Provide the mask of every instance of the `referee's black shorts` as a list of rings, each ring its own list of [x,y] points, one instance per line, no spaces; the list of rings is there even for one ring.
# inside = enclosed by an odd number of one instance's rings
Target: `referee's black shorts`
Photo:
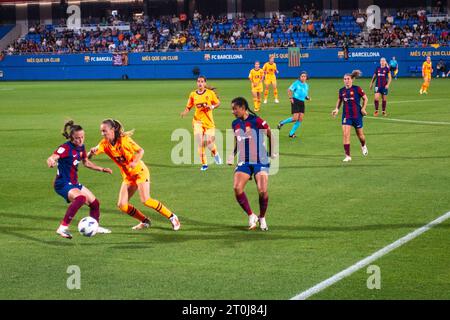
[[[291,112],[292,114],[297,113],[305,113],[305,106],[304,101],[303,101],[293,98],[293,103],[291,103]]]

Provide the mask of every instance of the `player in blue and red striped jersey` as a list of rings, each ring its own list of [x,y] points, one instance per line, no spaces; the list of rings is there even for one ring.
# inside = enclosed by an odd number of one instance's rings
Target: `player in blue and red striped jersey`
[[[237,201],[247,214],[249,219],[249,230],[255,229],[259,220],[260,229],[264,231],[268,230],[265,217],[268,204],[268,178],[270,163],[265,142],[265,136],[268,136],[269,148],[269,154],[272,154],[274,140],[269,126],[266,121],[257,116],[253,111],[249,109],[247,99],[238,97],[232,100],[232,111],[237,120],[232,121],[232,126],[235,138],[235,142],[233,154],[228,157],[227,163],[232,166],[235,155],[238,155],[238,162],[234,176],[234,190]],[[254,175],[259,196],[260,213],[259,217],[252,211],[246,195],[244,191],[245,186]]]
[[[378,113],[380,96],[381,94],[382,98],[382,115],[387,116],[386,110],[388,90],[392,79],[390,69],[385,58],[380,58],[380,65],[376,68],[371,81],[370,86],[371,90],[375,81],[376,82],[374,91],[375,95],[374,100],[375,109],[374,116],[378,116],[379,112]]]
[[[87,159],[87,154],[84,144],[84,129],[70,120],[65,124],[62,135],[69,140],[57,148],[47,160],[48,167],[52,168],[57,165],[57,174],[54,183],[54,190],[70,204],[62,221],[56,232],[60,235],[65,238],[71,239],[72,237],[68,229],[71,222],[79,209],[85,204],[89,205],[90,211],[90,216],[99,222],[100,212],[100,205],[94,194],[87,188],[78,182],[78,165],[81,161],[84,166],[90,169],[111,174],[112,170],[108,168],[103,168],[96,165]],[[105,228],[99,226],[96,233],[110,233],[111,231]]]
[[[335,109],[331,112],[334,118],[339,113],[339,109],[342,103],[343,105],[342,121],[343,137],[343,141],[345,153],[346,156],[343,161],[348,162],[352,160],[350,153],[350,135],[351,127],[354,127],[361,144],[363,154],[365,157],[368,153],[366,142],[363,130],[363,116],[367,115],[366,108],[368,99],[365,93],[361,87],[353,85],[353,79],[360,76],[361,72],[359,70],[355,70],[350,74],[345,74],[343,79],[345,86],[339,90],[339,94]],[[363,100],[363,104],[361,107],[361,98]]]

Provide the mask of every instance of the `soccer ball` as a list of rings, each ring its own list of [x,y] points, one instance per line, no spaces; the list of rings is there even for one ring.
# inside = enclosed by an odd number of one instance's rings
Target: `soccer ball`
[[[82,219],[81,219],[78,225],[78,230],[83,236],[90,237],[94,236],[97,232],[98,226],[99,226],[97,221],[93,218],[89,216]]]

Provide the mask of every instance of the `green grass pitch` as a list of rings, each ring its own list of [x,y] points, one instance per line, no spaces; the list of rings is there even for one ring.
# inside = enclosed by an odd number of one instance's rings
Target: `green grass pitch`
[[[0,299],[288,299],[339,272],[450,210],[450,124],[450,108],[449,79],[433,80],[427,96],[418,95],[421,79],[394,80],[390,88],[388,108],[389,119],[425,121],[430,123],[389,121],[383,119],[365,118],[364,126],[370,155],[362,157],[358,141],[352,131],[352,162],[344,165],[340,117],[332,120],[330,113],[337,99],[337,90],[343,85],[341,79],[313,79],[309,81],[312,101],[307,103],[306,116],[295,141],[287,137],[289,124],[280,131],[280,171],[269,178],[268,232],[246,230],[247,218],[235,200],[232,188],[233,167],[211,165],[207,172],[200,172],[199,165],[176,165],[171,162],[171,133],[178,128],[191,129],[192,111],[186,119],[179,118],[190,91],[195,88],[195,81],[0,82]],[[162,201],[181,217],[182,231],[172,232],[169,222],[141,204],[137,196],[130,201],[153,218],[153,228],[140,232],[131,231],[135,220],[119,212],[116,205],[121,180],[118,168],[105,156],[97,157],[94,162],[114,169],[112,176],[79,167],[79,178],[101,201],[102,225],[112,229],[113,234],[84,238],[76,232],[76,223],[89,213],[85,207],[78,213],[71,229],[75,237],[71,240],[62,239],[54,232],[68,205],[51,188],[56,169],[48,169],[45,160],[64,140],[60,133],[65,120],[71,117],[85,128],[87,148],[100,141],[99,123],[106,117],[118,118],[129,129],[136,129],[134,138],[145,150],[144,160],[151,169],[152,196]],[[310,298],[319,299],[450,299],[450,221],[447,221],[374,262],[381,269],[381,289],[369,290],[366,285],[368,276],[366,267]],[[223,105],[214,112],[217,128],[224,132],[233,120],[229,103],[233,97],[243,95],[251,101],[249,83],[245,80],[209,80],[217,89]],[[273,127],[291,113],[286,91],[292,80],[279,80],[281,104],[275,106],[272,95],[259,114]],[[69,265],[78,265],[81,271],[81,290],[69,290],[66,285]],[[369,79],[360,79],[355,82],[369,93],[368,112],[373,113],[373,93],[368,91]],[[246,190],[253,209],[258,210],[255,184],[250,182]]]

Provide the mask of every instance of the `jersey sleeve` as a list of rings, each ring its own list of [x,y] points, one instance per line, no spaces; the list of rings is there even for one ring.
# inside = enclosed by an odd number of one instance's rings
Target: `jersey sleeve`
[[[361,87],[358,87],[358,91],[357,89],[358,94],[362,97],[366,95],[364,91]]]
[[[256,120],[257,128],[260,129],[270,129],[270,128],[266,121],[258,117]]]
[[[61,145],[52,153],[56,155],[57,155],[61,158],[65,158],[68,157],[69,153],[69,147],[65,144]]]
[[[187,108],[190,109],[193,107],[194,107],[194,93],[192,92],[189,97],[186,105]]]
[[[80,153],[81,157],[82,160],[86,160],[87,159],[87,155],[86,150],[84,145],[83,144],[82,149]]]
[[[216,93],[212,90],[210,91],[211,93],[211,101],[210,99],[211,105],[217,105],[219,102],[219,100]]]
[[[288,87],[289,90],[294,92],[296,89],[296,82],[294,82],[294,84],[293,82],[289,88]]]
[[[137,152],[142,149],[132,138],[128,137],[127,138],[125,142],[127,147],[128,148],[135,152]]]
[[[101,141],[100,141],[96,147],[95,146],[96,152],[95,151],[94,155],[98,155],[104,153],[104,144],[103,140]]]

